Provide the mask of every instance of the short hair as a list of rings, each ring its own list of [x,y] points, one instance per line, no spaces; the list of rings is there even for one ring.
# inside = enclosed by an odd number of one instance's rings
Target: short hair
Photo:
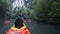
[[[19,19],[18,17],[15,21],[15,27],[17,28],[21,28],[23,25],[23,21],[21,17]]]

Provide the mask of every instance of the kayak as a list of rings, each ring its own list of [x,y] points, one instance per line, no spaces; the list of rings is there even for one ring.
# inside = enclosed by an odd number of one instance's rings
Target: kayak
[[[25,24],[23,24],[24,26],[18,29],[19,28],[13,27],[15,26],[14,24],[6,34],[30,34],[30,33]]]

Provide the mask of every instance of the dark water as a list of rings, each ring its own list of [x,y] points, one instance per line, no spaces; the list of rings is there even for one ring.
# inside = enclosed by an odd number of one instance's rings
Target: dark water
[[[58,24],[50,24],[39,22],[34,21],[31,23],[30,24],[28,19],[26,23],[25,23],[29,30],[30,30],[31,34],[60,34],[60,25]],[[4,34],[11,28],[9,27],[13,27],[12,26],[14,23],[13,24],[14,20],[13,21],[12,19],[10,24],[6,25],[2,23],[0,23],[0,34]]]
[[[7,25],[3,23],[3,19],[1,22],[0,20],[0,34],[4,34],[11,28],[13,24],[13,20],[11,20],[11,23],[7,24]]]
[[[32,34],[60,34],[60,24],[49,24],[40,22],[36,22],[34,21],[33,23],[29,23],[27,22],[26,24],[31,33]]]

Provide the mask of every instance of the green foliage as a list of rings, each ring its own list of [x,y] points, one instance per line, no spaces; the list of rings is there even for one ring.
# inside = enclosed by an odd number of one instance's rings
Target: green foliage
[[[11,8],[11,4],[10,6],[6,1],[7,0],[0,0],[0,16],[3,17],[7,17],[5,16],[9,17],[6,15],[10,15]]]
[[[33,10],[32,15],[34,19],[38,18],[36,19],[40,21],[42,20],[44,21],[47,20],[45,21],[55,22],[55,20],[57,21],[60,20],[56,18],[59,16],[60,16],[60,0],[48,0],[50,1],[46,0],[34,0],[32,1],[33,5],[33,9],[32,12]],[[52,21],[52,20],[53,20],[54,21]]]
[[[17,17],[21,14],[27,17],[29,12],[29,10],[27,9],[22,8],[24,7],[19,7],[17,11],[16,8],[13,12],[14,15],[12,15],[12,18],[16,18]],[[15,13],[14,14],[14,12],[15,12]]]
[[[11,13],[11,4],[7,3],[7,1],[5,0],[0,0],[0,16],[2,17],[6,17],[4,18],[8,17],[7,18],[11,15],[10,11]]]

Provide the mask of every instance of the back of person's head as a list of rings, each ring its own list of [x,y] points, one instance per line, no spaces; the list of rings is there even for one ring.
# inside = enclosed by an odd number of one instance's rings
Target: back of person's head
[[[21,28],[23,25],[23,21],[21,17],[19,19],[18,17],[15,21],[15,27],[17,28]]]
[[[21,13],[20,15],[17,16],[22,17]]]

